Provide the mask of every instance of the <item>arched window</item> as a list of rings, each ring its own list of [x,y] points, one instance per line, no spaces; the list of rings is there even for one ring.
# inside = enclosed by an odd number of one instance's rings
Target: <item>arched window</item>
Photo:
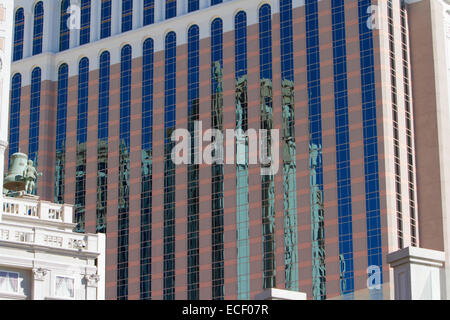
[[[188,180],[187,201],[188,205],[187,212],[188,217],[187,236],[187,296],[188,300],[199,300],[199,200],[198,196],[199,192],[199,165],[191,161],[188,167],[187,180]],[[195,121],[199,121],[199,27],[193,24],[188,31],[188,110],[187,114],[188,124],[188,129],[191,137],[195,137]],[[196,148],[194,142],[191,145],[191,160],[195,157]]]
[[[149,25],[154,23],[154,0],[144,0],[143,17],[143,24],[144,26]]]
[[[24,30],[24,10],[23,8],[19,8],[16,12],[15,16],[14,37],[14,38],[13,61],[17,61],[22,59],[23,57],[23,52]]]
[[[133,15],[133,0],[122,0],[122,32],[126,32],[127,31],[132,30],[133,25],[132,21]]]
[[[76,157],[76,179],[75,202],[75,222],[77,223],[76,230],[78,232],[85,232],[85,210],[86,188],[86,170],[87,148],[87,136],[88,114],[89,79],[89,62],[88,58],[84,58],[79,61],[78,84],[78,97],[77,120],[77,134]]]
[[[142,117],[141,156],[141,228],[140,283],[140,296],[142,300],[147,300],[151,298],[152,282],[151,268],[152,246],[152,167],[153,145],[153,98],[154,64],[154,44],[153,40],[149,38],[144,41],[143,48],[142,85]]]
[[[132,49],[130,45],[127,45],[122,48],[121,53],[120,93],[120,118],[119,141],[119,187],[118,194],[119,198],[118,217],[117,279],[117,300],[126,300],[128,297],[128,266],[129,244],[129,213],[130,197],[129,190],[130,182],[129,178],[130,174],[130,123],[131,101],[131,76],[132,54]]]
[[[18,73],[13,76],[11,86],[11,101],[10,114],[9,137],[9,155],[8,159],[10,160],[12,155],[18,152],[19,148],[20,124],[20,118],[21,96],[22,75]]]
[[[240,160],[236,167],[236,193],[240,195],[236,199],[236,221],[238,226],[237,230],[237,298],[241,300],[250,300],[250,254],[249,231],[249,169],[248,171],[249,156],[248,143],[245,143],[243,147],[242,144],[236,145],[236,150],[245,153],[245,158],[239,153],[236,158]],[[235,18],[235,58],[236,102],[236,130],[241,130],[246,133],[248,129],[248,109],[247,58],[247,16],[244,11],[240,11]]]
[[[99,72],[99,87],[98,110],[98,134],[97,157],[97,190],[96,227],[96,231],[99,233],[106,233],[107,229],[107,223],[106,219],[107,215],[108,176],[108,160],[109,138],[109,107],[110,85],[110,53],[106,51],[100,55]]]
[[[215,300],[220,300],[224,298],[224,219],[224,199],[223,164],[216,163],[212,164],[211,181],[214,192],[211,199],[212,211],[212,298]],[[223,35],[223,23],[221,19],[217,18],[211,23],[211,95],[212,99],[211,104],[211,120],[212,128],[221,131],[223,130]]]
[[[164,122],[164,178],[164,223],[163,240],[165,249],[164,256],[164,263],[163,296],[164,300],[175,300],[175,193],[176,171],[175,165],[171,158],[172,151],[175,144],[171,139],[171,135],[176,126],[176,36],[175,32],[171,32],[166,35],[165,42],[165,99]]]
[[[40,1],[35,5],[34,10],[34,14],[33,37],[33,46],[32,55],[36,55],[42,53],[43,36],[44,14],[44,8],[43,3],[44,2]]]
[[[102,0],[101,7],[101,18],[100,37],[101,39],[109,37],[111,34],[111,0]]]
[[[58,73],[57,109],[56,128],[56,150],[55,173],[55,203],[64,204],[65,170],[66,148],[67,117],[68,79],[68,64],[64,64],[60,66]]]
[[[31,76],[31,86],[30,109],[29,139],[29,151],[28,153],[29,159],[33,161],[35,165],[37,165],[39,145],[40,106],[41,102],[41,68],[37,67],[33,69]]]
[[[70,5],[70,0],[62,0],[60,10],[60,41],[59,45],[60,51],[63,51],[68,49],[70,45],[70,32],[68,24],[68,19],[69,21],[70,14],[68,11],[68,9]]]
[[[271,14],[271,6],[266,4],[259,9],[259,53],[260,83],[261,118],[260,125],[262,129],[272,130],[273,117],[272,76],[272,37]],[[274,187],[274,175],[262,175],[262,197],[263,253],[263,289],[276,287],[276,271],[275,248],[275,219],[274,214],[275,210]],[[267,146],[268,150],[271,150],[271,146]]]
[[[91,0],[81,0],[81,11],[80,32],[80,45],[82,45],[90,42],[90,31],[91,9]]]

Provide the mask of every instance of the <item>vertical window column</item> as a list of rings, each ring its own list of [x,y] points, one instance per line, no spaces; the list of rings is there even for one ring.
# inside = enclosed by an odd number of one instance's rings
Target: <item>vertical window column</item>
[[[122,0],[122,11],[121,28],[121,32],[126,32],[133,29],[133,0]]]
[[[260,96],[261,106],[260,129],[267,132],[264,143],[265,143],[264,158],[268,160],[273,158],[271,156],[272,143],[270,133],[273,128],[273,95],[272,91],[273,87],[272,66],[272,36],[271,9],[270,5],[264,4],[259,11],[259,56],[260,78]],[[262,216],[263,240],[263,289],[272,288],[276,287],[276,270],[275,247],[275,193],[274,178],[273,174],[268,174],[261,177]]]
[[[143,24],[144,26],[152,24],[155,22],[155,0],[144,0],[143,15]]]
[[[111,36],[111,27],[112,11],[111,13],[112,7],[112,0],[102,0],[101,5],[101,12],[100,33],[100,38],[102,39]]]
[[[33,161],[36,168],[38,165],[39,137],[40,119],[41,92],[41,69],[37,67],[33,69],[31,77],[31,86],[30,109],[29,136],[29,145],[28,156],[29,160]]]
[[[312,281],[313,299],[320,300],[326,299],[325,237],[324,218],[323,195],[323,177],[322,154],[322,129],[320,67],[319,31],[318,20],[318,5],[317,0],[306,0],[305,6],[306,24],[307,70],[308,102],[309,117],[308,115],[310,141],[309,152],[310,183],[311,209],[312,261]]]
[[[97,162],[97,191],[96,214],[96,232],[101,233],[107,233],[107,210],[108,188],[108,161],[109,139],[109,107],[110,85],[110,53],[106,51],[100,55],[99,74],[98,122]]]
[[[131,76],[132,50],[130,45],[127,45],[122,48],[121,55],[120,104],[120,122],[119,145],[119,174],[118,197],[118,231],[117,286],[117,300],[128,300],[128,284],[129,226],[129,211],[130,201],[129,197],[130,173],[130,123],[131,101]]]
[[[55,164],[55,192],[54,199],[55,203],[62,204],[64,203],[65,187],[65,171],[66,149],[67,118],[68,88],[68,68],[67,64],[64,64],[59,67],[58,78],[57,107],[56,132],[56,144],[55,151],[56,149]]]
[[[152,188],[153,168],[152,164],[153,158],[153,110],[154,52],[154,44],[152,39],[147,39],[143,45],[142,88],[142,123],[141,158],[141,236],[140,241],[141,245],[140,258],[140,297],[144,300],[151,299],[152,281]]]
[[[250,254],[249,231],[249,140],[247,135],[248,127],[248,83],[247,76],[248,72],[247,65],[247,16],[245,12],[241,11],[235,16],[235,76],[236,126],[237,138],[235,152],[237,161],[236,170],[236,213],[237,245],[237,298],[241,300],[250,300]]]
[[[283,141],[283,178],[284,200],[284,209],[285,273],[285,289],[298,290],[298,261],[297,208],[296,165],[295,113],[294,90],[293,37],[292,6],[292,0],[280,0],[280,35],[282,86],[282,118],[283,133],[282,137]]]
[[[177,16],[177,0],[166,0],[165,13],[165,19],[169,19]]]
[[[70,5],[70,1],[68,0],[64,0],[61,2],[60,11],[60,28],[59,47],[59,51],[63,51],[68,49],[70,45],[70,32],[69,28],[68,23],[70,16],[68,9]]]
[[[44,16],[44,8],[42,0],[35,5],[34,10],[33,34],[33,42],[32,55],[36,55],[42,53],[43,42],[43,38]]]
[[[212,178],[212,188],[211,192],[212,202],[212,298],[216,300],[224,300],[224,220],[223,216],[224,212],[224,196],[223,192],[224,188],[223,173],[223,154],[218,153],[218,149],[214,149],[211,156],[213,160],[211,176]],[[212,128],[223,132],[223,24],[221,19],[216,19],[212,22],[211,29],[211,118]],[[218,137],[213,137],[211,143],[222,143],[224,142],[214,140]]]
[[[75,221],[77,225],[75,230],[81,233],[85,232],[85,209],[86,187],[86,174],[87,148],[86,150],[87,138],[88,110],[89,82],[89,60],[86,58],[82,58],[79,64],[78,85],[78,99],[77,122],[77,134],[76,157],[76,179],[75,202],[74,211],[75,209]]]
[[[91,0],[81,0],[81,14],[80,35],[80,45],[82,45],[90,42],[90,37],[91,29],[90,31],[91,17]]]
[[[22,59],[23,58],[24,34],[24,25],[25,21],[24,10],[23,8],[19,8],[16,12],[15,17],[14,28],[14,32],[13,55],[13,61],[17,61]]]
[[[191,12],[199,10],[199,0],[188,0],[188,12]]]
[[[358,14],[360,49],[362,106],[364,145],[364,160],[365,182],[366,206],[368,267],[376,272],[381,272],[380,282],[383,283],[382,265],[382,248],[381,229],[380,206],[380,191],[378,153],[377,119],[376,110],[375,66],[374,65],[374,43],[372,30],[368,28],[367,21],[372,18],[369,8],[372,4],[372,0],[358,0]],[[370,292],[371,299],[379,300],[383,298],[382,284],[380,289],[371,289]]]
[[[188,129],[191,137],[190,154],[190,163],[188,166],[187,208],[188,212],[187,237],[187,295],[189,300],[199,300],[199,166],[196,161],[199,151],[195,143],[198,139],[199,133],[194,123],[199,120],[199,27],[195,25],[188,30]]]
[[[166,36],[165,43],[165,90],[164,135],[164,229],[163,233],[164,241],[163,298],[165,300],[175,300],[175,194],[176,170],[174,162],[172,161],[171,154],[175,144],[171,139],[171,136],[176,127],[176,35],[173,31]]]
[[[337,180],[338,206],[339,238],[340,291],[344,297],[352,298],[354,290],[354,272],[353,249],[352,212],[352,202],[351,179],[349,129],[347,67],[345,19],[345,5],[344,0],[331,0],[332,12],[333,54],[334,78],[334,87],[336,142],[336,158]]]
[[[11,156],[19,151],[20,124],[21,95],[22,78],[21,74],[18,73],[13,76],[11,86],[11,104],[10,111],[9,134],[9,153],[8,158],[10,162]]]

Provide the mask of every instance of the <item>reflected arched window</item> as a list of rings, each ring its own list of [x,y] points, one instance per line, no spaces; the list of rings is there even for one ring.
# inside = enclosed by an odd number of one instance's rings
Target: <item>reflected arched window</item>
[[[68,75],[68,64],[64,64],[59,67],[58,78],[57,101],[56,135],[56,148],[55,171],[55,189],[54,202],[60,204],[64,203],[65,172],[66,146],[67,119]]]
[[[70,15],[68,11],[68,9],[70,5],[70,1],[68,0],[64,0],[61,2],[60,13],[60,40],[59,47],[60,51],[63,51],[68,49],[70,44],[70,32],[68,24],[69,19]]]

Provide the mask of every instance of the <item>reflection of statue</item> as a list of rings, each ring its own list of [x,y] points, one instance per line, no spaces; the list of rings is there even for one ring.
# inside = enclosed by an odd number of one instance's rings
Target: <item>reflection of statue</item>
[[[37,179],[39,176],[42,176],[42,173],[38,173],[36,169],[33,164],[33,160],[28,160],[28,163],[26,168],[24,171],[23,176],[26,184],[25,185],[25,192],[28,194],[32,194],[34,193]]]
[[[213,128],[221,130],[222,128],[222,119],[223,99],[222,94],[223,96],[223,73],[220,61],[216,61],[214,64],[213,74],[213,78],[215,82],[215,86],[213,94],[213,107],[212,105],[213,111]]]
[[[320,299],[325,298],[326,292],[325,281],[326,273],[325,264],[324,219],[323,195],[318,178],[318,174],[317,170],[321,163],[321,146],[312,142],[309,149],[310,155],[310,171],[311,221],[312,261],[313,295],[315,299]]]

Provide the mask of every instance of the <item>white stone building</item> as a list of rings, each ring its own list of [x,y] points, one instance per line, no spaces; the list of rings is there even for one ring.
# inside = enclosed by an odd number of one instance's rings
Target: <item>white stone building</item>
[[[60,299],[91,300],[104,299],[105,239],[104,234],[79,234],[72,231],[75,225],[72,221],[73,210],[71,205],[58,205],[38,200],[34,197],[25,196],[20,198],[13,198],[5,197],[3,204],[3,220],[0,224],[0,299],[18,299],[49,300]]]

